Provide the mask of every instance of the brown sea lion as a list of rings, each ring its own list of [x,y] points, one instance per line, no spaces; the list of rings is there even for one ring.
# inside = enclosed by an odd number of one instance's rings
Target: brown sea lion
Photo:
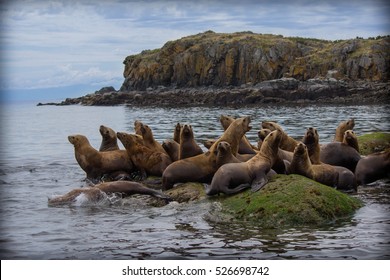
[[[96,185],[93,187],[88,187],[75,189],[67,193],[67,194],[47,199],[50,206],[61,205],[67,204],[74,203],[81,194],[85,195],[88,202],[97,202],[107,197],[105,194],[115,193],[119,193],[125,196],[129,196],[135,194],[141,194],[148,195],[169,201],[173,200],[169,196],[159,191],[149,188],[145,186],[140,183],[129,181],[118,181],[114,182],[107,182]]]
[[[335,136],[333,141],[340,142],[344,141],[343,140],[344,135],[345,131],[350,130],[351,130],[354,128],[355,122],[353,118],[352,119],[345,121],[340,122],[340,123],[336,129]]]
[[[131,160],[136,167],[136,168],[140,170],[144,177],[147,175],[157,176],[161,176],[168,165],[169,165],[173,162],[168,155],[164,151],[164,153],[150,149],[142,144],[138,143],[136,135],[129,134],[122,132],[118,132],[117,136],[124,146]]]
[[[282,132],[282,139],[280,143],[280,148],[287,151],[293,152],[295,148],[299,141],[296,140],[289,136],[288,135],[282,128],[279,124],[275,123],[276,122],[263,121],[262,124],[262,128],[272,130],[270,131],[278,130]]]
[[[179,158],[179,156],[180,144],[172,139],[167,139],[163,142],[162,146],[167,153],[170,157],[172,161],[173,162],[178,160]]]
[[[129,157],[127,152],[123,150],[108,151],[100,152],[93,148],[86,137],[82,135],[71,135],[67,137],[69,141],[74,147],[75,153],[75,157],[78,163],[82,169],[86,172],[87,178],[94,180],[99,179],[104,175],[120,171],[125,173],[132,172],[134,168],[133,164]]]
[[[140,135],[138,136],[142,136],[142,133],[141,128],[143,124],[141,124],[143,123],[137,120],[135,120],[134,123],[134,128],[135,134]]]
[[[281,133],[278,131],[272,131],[265,139],[261,147],[261,149],[253,158],[246,162],[236,163],[228,163],[221,166],[215,174],[210,185],[206,185],[206,195],[214,195],[219,193],[232,194],[242,191],[244,189],[251,187],[253,191],[257,191],[263,187],[268,181],[267,173],[270,171],[273,164],[277,157],[278,148],[281,138]]]
[[[258,150],[260,150],[262,142],[263,142],[265,138],[271,131],[270,129],[260,129],[257,134],[258,134],[258,139],[259,137],[258,144]]]
[[[308,150],[309,156],[312,164],[321,164],[320,159],[320,152],[319,135],[316,128],[309,127],[306,132],[302,140],[302,141],[306,146]]]
[[[341,142],[332,142],[330,143],[324,144],[320,146],[320,162],[332,165],[345,167],[354,172],[357,164],[361,158],[361,155],[355,149],[348,145]]]
[[[103,125],[101,125],[99,129],[100,135],[101,133],[102,138],[101,147],[100,145],[99,151],[106,151],[119,150],[119,145],[118,147],[116,132],[112,129]]]
[[[302,175],[323,184],[342,190],[356,190],[357,185],[353,172],[346,168],[341,166],[335,166],[327,164],[312,164],[309,156],[309,152],[307,146],[302,142],[295,148],[293,159],[289,167],[289,174],[297,174]]]
[[[348,145],[355,149],[359,154],[359,149],[358,140],[356,134],[352,131],[354,130],[347,130],[346,132],[345,130],[344,136],[342,141],[343,143]]]
[[[203,141],[203,145],[208,149],[210,149],[213,144],[218,140],[215,139],[208,139]]]
[[[240,118],[234,121],[218,140],[213,144],[207,152],[199,155],[174,162],[169,166],[166,169],[163,174],[163,189],[171,189],[175,183],[196,182],[210,182],[217,169],[216,161],[217,153],[217,146],[219,142],[225,141],[231,144],[232,154],[236,155],[238,150],[239,142],[243,135],[250,130],[250,120],[250,117]]]
[[[179,156],[179,160],[195,156],[203,153],[203,151],[195,141],[192,126],[185,123],[181,129],[180,138]]]
[[[143,122],[136,121],[137,123],[138,124],[134,126],[137,127],[137,131],[139,131],[140,132],[143,139],[143,142],[145,146],[154,151],[164,153],[168,155],[162,145],[155,140],[153,133],[151,129],[148,125],[141,123]]]
[[[371,154],[361,159],[357,164],[355,172],[356,179],[358,185],[365,185],[376,181],[380,179],[389,178],[390,176],[390,149],[380,152]]]
[[[216,161],[217,167],[218,168],[227,163],[237,163],[241,162],[238,158],[233,155],[231,151],[231,147],[229,143],[225,141],[222,141],[218,143],[217,148],[217,157]]]
[[[174,141],[180,144],[180,135],[182,127],[183,126],[179,123],[177,123],[174,130],[173,139]]]
[[[253,146],[251,144],[245,135],[244,135],[242,139],[240,141],[238,153],[241,154],[256,154],[256,148]],[[235,119],[232,117],[225,115],[221,115],[220,118],[220,122],[224,130],[225,131]]]

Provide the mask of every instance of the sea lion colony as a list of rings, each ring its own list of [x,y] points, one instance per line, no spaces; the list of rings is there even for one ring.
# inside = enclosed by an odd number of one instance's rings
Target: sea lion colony
[[[308,128],[304,136],[300,141],[289,136],[280,125],[274,122],[263,121],[258,132],[258,145],[252,145],[244,134],[251,129],[249,117],[237,118],[221,115],[220,120],[224,133],[217,139],[210,139],[204,142],[205,150],[204,152],[197,143],[191,125],[177,123],[173,129],[173,138],[165,140],[161,145],[154,138],[152,129],[138,120],[134,122],[134,133],[116,132],[102,125],[100,129],[102,140],[100,151],[91,146],[86,136],[80,135],[70,135],[67,140],[74,145],[76,160],[85,172],[88,179],[98,183],[107,178],[112,181],[94,185],[103,193],[120,192],[125,195],[137,193],[155,196],[169,201],[169,197],[161,192],[150,189],[140,182],[136,184],[121,184],[119,189],[114,182],[118,180],[134,181],[134,172],[141,173],[141,182],[148,176],[161,177],[163,191],[172,188],[175,184],[189,182],[204,182],[208,196],[220,193],[233,194],[248,188],[257,191],[265,185],[272,174],[299,174],[329,186],[348,191],[356,190],[357,185],[369,183],[388,176],[390,172],[390,150],[364,157],[359,154],[356,135],[352,130],[355,124],[353,119],[341,122],[336,129],[335,139],[330,143],[321,145],[318,133],[315,128]],[[79,193],[97,197],[94,188],[75,189],[67,194],[58,198],[49,199],[49,204],[72,202]],[[117,140],[121,141],[125,149],[120,151]]]

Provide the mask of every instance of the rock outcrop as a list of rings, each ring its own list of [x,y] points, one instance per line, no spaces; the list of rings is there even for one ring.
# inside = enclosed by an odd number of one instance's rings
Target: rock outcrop
[[[336,41],[287,37],[272,35],[256,34],[249,32],[244,32],[229,34],[222,34],[210,31],[203,33],[168,42],[160,49],[143,51],[139,54],[128,56],[124,61],[124,82],[120,91],[144,90],[161,86],[182,88],[206,86],[226,87],[250,84],[254,85],[265,81],[283,78],[293,78],[300,81],[304,81],[320,77],[352,80],[387,81],[389,77],[390,45],[390,38],[386,37],[375,39],[359,39]]]

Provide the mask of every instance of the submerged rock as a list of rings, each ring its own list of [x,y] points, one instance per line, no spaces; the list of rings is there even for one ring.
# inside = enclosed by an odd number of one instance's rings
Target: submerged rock
[[[336,220],[351,217],[355,210],[362,206],[362,202],[356,198],[324,185],[299,175],[276,175],[261,191],[254,193],[249,190],[232,196],[222,196],[214,199],[218,206],[214,207],[207,218],[211,220],[228,223],[233,220],[236,221],[252,221],[262,227],[269,228],[291,226],[316,225],[320,225],[334,222]]]

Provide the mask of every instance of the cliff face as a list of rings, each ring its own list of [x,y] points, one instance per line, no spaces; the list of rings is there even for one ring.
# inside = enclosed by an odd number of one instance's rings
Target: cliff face
[[[220,34],[210,31],[203,33],[168,42],[161,49],[144,51],[139,54],[129,56],[125,59],[124,82],[120,91],[139,90],[161,86],[192,87],[203,86],[234,86],[251,83],[256,84],[263,81],[289,77],[304,81],[312,78],[327,77],[333,77],[337,79],[378,81],[388,81],[390,56],[389,52],[390,42],[389,37],[374,39],[360,39],[337,41],[297,38],[288,38],[280,36],[256,34],[247,32],[228,34]]]

